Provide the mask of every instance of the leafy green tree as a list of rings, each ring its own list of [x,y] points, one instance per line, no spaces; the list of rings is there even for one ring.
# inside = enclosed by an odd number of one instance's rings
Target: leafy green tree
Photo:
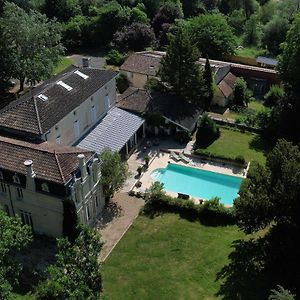
[[[280,75],[285,84],[290,86],[292,89],[300,91],[300,60],[300,14],[296,15],[291,27],[287,34],[286,40],[283,44],[282,49],[282,53],[279,57],[279,65],[278,67]]]
[[[158,37],[162,29],[163,24],[171,24],[175,23],[175,20],[183,17],[182,11],[181,11],[180,7],[179,7],[172,3],[167,3],[161,7],[155,16],[152,22],[152,26],[154,30],[155,35]]]
[[[118,90],[121,94],[127,90],[130,84],[128,79],[126,75],[122,73],[120,73],[120,74],[116,79],[116,85]]]
[[[98,259],[102,246],[99,232],[94,229],[83,227],[80,230],[80,234],[73,244],[66,239],[58,239],[58,251],[55,264],[48,268],[49,275],[49,279],[39,284],[36,290],[35,298],[39,300],[58,299],[100,299],[100,293],[102,289],[101,264]]]
[[[202,15],[189,19],[186,24],[193,44],[196,44],[200,52],[203,56],[207,56],[212,59],[214,58],[219,59],[223,57],[227,54],[233,54],[235,50],[236,46],[236,40],[232,29],[229,25],[225,17],[220,14],[209,14],[205,15]]]
[[[238,77],[234,85],[234,92],[233,101],[234,105],[240,106],[244,106],[248,104],[250,97],[249,90],[247,89],[247,85],[246,81],[242,78],[240,77],[239,79]]]
[[[278,55],[280,51],[280,44],[284,42],[286,37],[286,33],[287,33],[290,26],[290,25],[287,19],[277,17],[268,22],[264,28],[264,30],[262,38],[262,45],[266,47],[269,52],[274,55]]]
[[[126,163],[122,161],[119,153],[111,151],[110,149],[106,149],[101,152],[99,157],[101,162],[101,182],[103,186],[103,190],[106,200],[109,201],[116,191],[122,187],[126,180],[128,173],[128,167]]]
[[[216,140],[218,137],[219,139],[220,133],[218,127],[217,127],[215,122],[211,119],[207,113],[203,114],[199,122],[199,123],[196,135],[196,147],[206,147]]]
[[[114,49],[111,49],[106,56],[106,63],[109,65],[121,66],[123,64],[124,60],[125,59],[123,54],[120,52]]]
[[[205,84],[206,95],[205,96],[205,110],[207,110],[209,109],[214,96],[214,80],[212,70],[209,61],[208,57],[206,60],[205,67],[203,75]]]
[[[27,14],[24,10],[12,3],[6,3],[4,9],[3,16],[0,20],[0,35],[6,43],[1,43],[0,48],[4,48],[5,60],[9,64],[2,66],[6,74],[10,77],[20,79],[20,90],[23,91],[25,80],[33,83],[47,78],[51,75],[54,67],[58,62],[61,54],[63,53],[63,48],[60,42],[61,38],[60,30],[60,26],[53,21],[48,21],[46,17],[37,12],[31,11]]]
[[[264,103],[265,105],[270,107],[274,106],[279,105],[280,101],[284,98],[285,94],[284,89],[282,86],[278,85],[273,85],[269,88],[271,89],[266,93],[264,97],[265,101]]]
[[[129,26],[125,26],[122,30],[118,31],[114,34],[112,43],[114,47],[120,51],[127,51],[131,50],[136,51],[140,51],[154,44],[155,40],[155,36],[151,27],[148,25],[140,23],[134,23]]]
[[[167,52],[162,60],[160,70],[160,75],[163,82],[164,82],[178,95],[189,101],[193,101],[200,104],[203,100],[204,92],[203,88],[204,84],[203,73],[199,66],[196,62],[199,56],[198,52],[196,47],[192,45],[188,34],[185,28],[179,27],[177,31],[174,35],[170,35],[170,44],[167,48]]]
[[[55,18],[59,20],[60,21],[66,22],[67,21],[71,18],[81,14],[81,9],[78,0],[45,0],[44,8],[44,12],[47,16],[47,17],[51,19]]]
[[[255,12],[259,5],[258,4],[256,1],[257,0],[244,0],[244,9],[246,18],[249,19],[254,12]]]
[[[260,44],[262,33],[262,29],[261,25],[258,20],[256,15],[252,15],[246,22],[244,26],[244,35],[243,40],[244,44],[249,45],[256,46]]]
[[[84,29],[88,26],[86,18],[83,16],[79,15],[72,18],[68,21],[64,27],[63,33],[63,37],[64,45],[69,51],[79,50],[83,45],[84,39]]]
[[[296,142],[300,142],[300,124],[299,120],[300,108],[300,103],[299,99],[300,95],[300,14],[297,14],[287,34],[286,41],[282,45],[282,53],[279,57],[279,62],[278,69],[286,91],[286,96],[280,104],[280,121],[278,125],[279,130],[283,136],[292,141]]]
[[[140,9],[144,6],[139,5],[133,8],[132,9],[130,13],[130,22],[133,23],[140,23],[149,24],[149,17],[148,19],[147,15],[144,10]]]
[[[269,300],[293,300],[295,299],[295,295],[293,295],[290,291],[283,288],[283,287],[279,285],[278,284],[277,289],[273,289],[271,290],[271,294],[268,299]]]
[[[7,214],[0,210],[0,299],[8,299],[12,289],[12,285],[18,283],[18,277],[21,270],[21,265],[16,261],[15,256],[13,251],[19,251],[24,248],[32,241],[32,237],[31,228],[27,226],[22,225],[20,219],[8,216]]]
[[[240,198],[237,198],[234,203],[236,209],[236,213],[239,220],[239,225],[246,233],[257,231],[264,228],[272,222],[275,222],[276,226],[288,225],[292,227],[299,226],[299,219],[300,175],[300,154],[299,147],[292,144],[284,140],[279,140],[276,146],[267,157],[267,161],[266,168],[259,166],[248,182],[245,188],[240,191]]]
[[[114,35],[118,30],[122,30],[123,27],[129,25],[130,21],[130,8],[124,8],[116,2],[112,1],[105,4],[97,11],[97,16],[93,18],[92,23],[91,30],[91,42],[96,45],[107,46],[112,40]]]
[[[189,17],[196,16],[202,13],[205,13],[206,9],[204,4],[202,0],[196,0],[192,1],[188,0],[182,0],[182,2],[183,12],[185,17]]]
[[[237,35],[241,35],[243,33],[244,29],[244,25],[246,21],[246,18],[242,9],[238,9],[240,10],[235,10],[229,15],[229,19],[228,20],[229,24],[234,30]]]

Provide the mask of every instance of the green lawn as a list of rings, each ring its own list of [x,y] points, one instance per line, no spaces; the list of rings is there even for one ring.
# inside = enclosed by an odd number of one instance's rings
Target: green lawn
[[[263,111],[265,108],[265,107],[261,101],[250,101],[248,104],[248,108],[243,112],[239,112],[229,111],[228,113],[224,114],[224,117],[228,119],[234,119],[234,120],[245,115],[247,110],[251,110],[257,112]]]
[[[241,155],[247,160],[245,161],[256,160],[261,164],[265,164],[266,159],[265,155],[272,147],[271,143],[267,140],[265,140],[259,135],[246,132],[244,133],[237,131],[220,127],[221,136],[205,149],[216,155],[221,155],[231,157],[235,157]]]
[[[244,237],[243,233],[234,226],[220,227],[212,227],[204,226],[196,222],[190,222],[181,218],[176,214],[166,214],[152,219],[140,215],[133,225],[113,251],[103,266],[103,280],[104,292],[108,299],[144,299],[222,299],[214,295],[219,291],[221,282],[216,281],[216,275],[228,262],[228,256],[232,250],[231,245],[233,241]]]
[[[53,73],[54,75],[59,73],[65,69],[73,63],[73,62],[70,58],[66,57],[62,57],[59,63],[54,69]]]

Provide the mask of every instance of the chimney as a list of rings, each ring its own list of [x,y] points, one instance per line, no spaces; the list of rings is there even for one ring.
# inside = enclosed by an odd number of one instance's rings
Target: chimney
[[[85,68],[89,68],[90,66],[90,58],[88,57],[83,57],[82,60],[82,66]]]
[[[23,162],[26,168],[26,188],[30,190],[35,191],[35,183],[34,179],[36,176],[35,172],[33,170],[33,166],[32,168],[33,163],[32,160],[27,160]]]
[[[82,179],[84,180],[86,178],[87,174],[86,166],[85,162],[85,158],[84,154],[80,154],[77,156],[79,161],[79,166],[81,174]]]

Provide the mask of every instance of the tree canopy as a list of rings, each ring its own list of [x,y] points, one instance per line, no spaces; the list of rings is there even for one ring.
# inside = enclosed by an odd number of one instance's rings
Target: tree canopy
[[[27,226],[24,226],[18,218],[10,217],[0,209],[0,275],[0,299],[7,299],[12,289],[12,285],[18,283],[18,276],[21,269],[21,265],[15,260],[15,256],[13,251],[18,251],[25,248],[31,241],[32,237],[31,228]]]
[[[229,25],[225,17],[220,14],[208,14],[204,15],[200,15],[196,17],[192,18],[187,21],[187,26],[191,39],[192,43],[196,44],[202,56],[207,56],[212,59],[219,59],[223,57],[227,54],[233,54],[235,50],[236,46],[236,42],[234,34],[232,29]]]
[[[110,199],[116,191],[122,187],[128,175],[128,168],[127,163],[122,161],[120,154],[109,149],[104,149],[99,156],[101,164],[101,182],[103,186],[103,190],[106,200]]]
[[[28,13],[13,3],[6,3],[4,9],[3,15],[0,20],[1,28],[0,36],[6,43],[1,43],[0,48],[3,48],[4,57],[2,57],[6,64],[2,66],[6,74],[10,77],[20,79],[20,90],[23,90],[25,79],[33,83],[48,78],[52,73],[54,66],[58,63],[60,56],[63,52],[63,48],[61,44],[61,29],[58,23],[47,20],[46,16],[32,10]]]
[[[163,82],[167,83],[168,87],[177,95],[180,96],[189,101],[193,101],[197,103],[202,104],[204,97],[204,84],[203,73],[199,66],[196,62],[199,57],[199,53],[196,47],[192,45],[188,33],[184,27],[178,27],[174,35],[170,35],[170,44],[167,48],[167,52],[161,62],[160,75]]]
[[[37,300],[56,299],[100,299],[100,293],[102,289],[101,265],[98,259],[102,245],[99,233],[95,229],[91,229],[87,227],[80,227],[80,234],[73,244],[66,239],[58,239],[58,251],[56,255],[56,262],[48,268],[49,275],[49,279],[39,284],[37,288],[35,296]]]

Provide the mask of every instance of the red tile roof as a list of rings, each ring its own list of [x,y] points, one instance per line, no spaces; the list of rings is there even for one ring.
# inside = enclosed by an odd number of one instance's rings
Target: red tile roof
[[[93,156],[93,152],[74,147],[59,145],[54,143],[44,142],[39,144],[35,144],[18,140],[0,136],[0,170],[3,169],[22,174],[26,174],[26,170],[24,164],[25,160],[33,160],[33,169],[38,179],[40,179],[62,184],[67,183],[72,176],[73,172],[77,170],[79,166],[77,155],[81,153],[85,155],[87,160]]]

